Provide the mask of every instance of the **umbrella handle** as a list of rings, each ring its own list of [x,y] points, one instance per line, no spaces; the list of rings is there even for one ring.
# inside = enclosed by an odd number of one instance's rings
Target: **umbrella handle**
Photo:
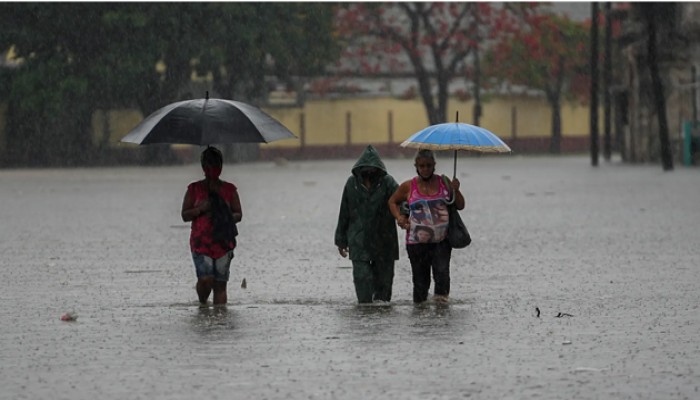
[[[454,150],[454,165],[453,176],[453,180],[456,176],[456,172],[457,160],[457,150]]]

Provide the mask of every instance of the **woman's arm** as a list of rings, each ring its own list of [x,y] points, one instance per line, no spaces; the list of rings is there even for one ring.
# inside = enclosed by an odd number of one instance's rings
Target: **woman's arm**
[[[201,215],[207,211],[209,206],[208,200],[201,203],[197,206],[194,205],[194,199],[190,192],[189,187],[183,199],[181,212],[181,216],[184,222],[188,222],[193,220]]]
[[[465,208],[466,204],[465,198],[463,196],[460,190],[460,184],[459,180],[455,176],[454,180],[450,181],[449,176],[447,179],[449,184],[451,187],[453,192],[456,196],[454,204],[457,210],[461,210]]]
[[[397,224],[403,229],[408,229],[410,226],[409,220],[407,216],[401,214],[400,210],[400,206],[402,202],[407,201],[410,190],[410,181],[405,181],[407,182],[403,182],[389,199],[388,203],[389,209],[394,218],[397,220]]]
[[[237,223],[241,221],[242,219],[242,209],[240,199],[237,190],[234,190],[231,203],[230,202],[230,207],[233,217],[234,221]]]
[[[347,184],[343,189],[336,228],[334,238],[334,243],[337,247],[340,255],[344,258],[347,257],[349,250],[347,233],[350,222],[350,215],[348,195],[348,186]]]

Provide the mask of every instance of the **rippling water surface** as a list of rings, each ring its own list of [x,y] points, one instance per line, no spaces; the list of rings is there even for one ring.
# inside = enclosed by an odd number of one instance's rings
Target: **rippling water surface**
[[[475,239],[470,248],[453,251],[451,304],[411,304],[411,276],[405,249],[397,263],[393,302],[388,305],[356,306],[349,261],[338,257],[333,238],[342,187],[355,160],[225,165],[223,177],[239,186],[245,214],[229,284],[229,306],[199,308],[194,291],[195,278],[188,251],[188,227],[178,216],[186,184],[200,177],[199,166],[0,170],[0,251],[2,255],[0,353],[0,399],[330,399],[426,399],[697,398],[700,394],[700,309],[700,273],[697,262],[700,192],[699,170],[680,167],[668,174],[656,166],[627,166],[614,163],[591,168],[586,157],[534,158],[506,157],[460,158],[458,172],[469,206],[462,214]],[[413,176],[412,160],[384,160],[399,182]],[[438,172],[451,172],[451,158],[438,159]],[[60,321],[65,312],[75,312],[77,321]]]

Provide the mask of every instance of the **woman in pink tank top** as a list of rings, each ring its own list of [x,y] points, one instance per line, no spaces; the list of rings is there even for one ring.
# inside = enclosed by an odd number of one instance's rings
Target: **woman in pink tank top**
[[[406,246],[412,270],[413,290],[413,301],[417,303],[426,302],[431,282],[431,271],[435,282],[434,297],[435,302],[447,302],[450,289],[450,279],[449,266],[452,249],[446,239],[448,224],[447,202],[451,201],[450,196],[451,191],[455,194],[455,205],[458,210],[465,208],[465,200],[459,189],[461,184],[458,179],[444,181],[441,176],[435,174],[435,160],[432,150],[419,150],[415,157],[416,177],[402,183],[389,200],[390,211],[400,227],[406,231]],[[409,212],[407,216],[401,213],[401,205],[405,201],[408,205]]]

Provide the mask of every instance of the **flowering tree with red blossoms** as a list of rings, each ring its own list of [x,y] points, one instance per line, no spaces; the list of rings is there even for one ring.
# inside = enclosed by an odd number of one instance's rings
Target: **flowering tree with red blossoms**
[[[550,152],[559,154],[561,139],[561,104],[564,99],[586,102],[590,94],[589,39],[589,23],[577,23],[567,18],[549,13],[541,13],[535,5],[523,3],[519,13],[511,13],[499,19],[498,35],[486,58],[485,70],[493,81],[521,85],[528,88],[542,90],[552,110],[552,124]]]
[[[336,19],[338,34],[346,49],[338,69],[339,73],[354,73],[397,76],[414,76],[417,81],[417,90],[425,106],[430,125],[447,121],[448,85],[454,78],[467,76],[472,69],[468,65],[469,59],[481,45],[479,38],[488,36],[487,30],[492,26],[493,6],[487,2],[406,2],[392,3],[350,3],[343,7],[339,7]]]

